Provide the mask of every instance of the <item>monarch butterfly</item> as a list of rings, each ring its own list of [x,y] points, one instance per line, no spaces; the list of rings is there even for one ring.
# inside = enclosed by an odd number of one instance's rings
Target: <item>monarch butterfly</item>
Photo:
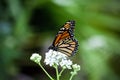
[[[75,54],[78,49],[78,42],[75,38],[74,40],[74,33],[75,21],[71,20],[69,21],[67,21],[58,32],[52,44],[49,48],[49,49],[53,49],[53,50],[61,52],[67,55],[67,56],[71,56]]]

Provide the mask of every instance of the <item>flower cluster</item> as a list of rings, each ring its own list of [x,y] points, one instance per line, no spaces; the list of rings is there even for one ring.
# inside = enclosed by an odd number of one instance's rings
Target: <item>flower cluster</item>
[[[31,60],[37,63],[40,63],[40,61],[42,58],[39,54],[35,53],[31,55],[33,56],[30,57],[30,61]]]
[[[80,65],[74,64],[73,66],[72,64],[73,71],[71,73],[72,75],[76,75],[79,70],[80,70]]]
[[[72,80],[73,76],[77,74],[77,73],[80,69],[80,65],[74,64],[72,62],[67,55],[64,54],[60,52],[52,50],[49,50],[45,55],[45,59],[44,60],[45,64],[53,67],[57,70],[56,71],[57,80],[59,80],[60,77],[62,73],[65,69],[69,69],[73,70],[69,73],[71,73],[71,75],[69,80]],[[33,56],[30,57],[30,61],[31,60],[38,64],[43,70],[50,79],[51,80],[55,80],[45,69],[40,62],[42,58],[39,54],[35,53],[31,55]],[[63,69],[59,71],[58,68],[58,66],[61,66],[62,68]]]
[[[71,60],[67,58],[69,57],[68,56],[62,53],[57,51],[49,50],[45,55],[45,60],[43,61],[47,64],[46,65],[54,66],[55,65],[61,66],[63,68],[71,69],[72,64],[73,64]]]

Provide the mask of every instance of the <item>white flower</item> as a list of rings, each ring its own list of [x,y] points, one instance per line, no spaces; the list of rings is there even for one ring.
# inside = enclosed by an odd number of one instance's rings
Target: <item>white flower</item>
[[[76,64],[72,65],[72,66],[75,71],[79,71],[80,69],[80,65]]]
[[[55,65],[62,66],[60,67],[71,69],[72,63],[72,61],[68,59],[68,56],[63,53],[57,51],[49,50],[45,55],[45,60],[43,61],[47,64],[46,65],[54,66]]]
[[[72,76],[73,75],[76,75],[77,73],[80,69],[80,65],[74,64],[72,65],[73,71],[71,71]]]
[[[37,63],[40,63],[40,61],[42,58],[39,54],[35,53],[31,55],[33,56],[30,57],[30,61],[31,60]]]
[[[66,68],[71,69],[72,61],[71,60],[67,60],[61,59],[63,60],[59,63],[61,67],[62,67]]]

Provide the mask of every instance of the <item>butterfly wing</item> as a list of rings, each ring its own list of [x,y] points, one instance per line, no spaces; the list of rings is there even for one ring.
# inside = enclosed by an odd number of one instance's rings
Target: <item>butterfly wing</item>
[[[76,52],[78,45],[77,39],[76,41],[74,38],[74,34],[73,34],[75,23],[75,21],[69,21],[65,23],[62,28],[61,27],[55,38],[52,45],[48,48],[50,49],[54,49],[53,50],[59,51],[69,56],[71,56]]]
[[[75,54],[78,48],[78,43],[75,39],[67,38],[66,39],[59,41],[61,42],[57,45],[58,49],[57,51],[59,51],[69,56],[71,56]]]

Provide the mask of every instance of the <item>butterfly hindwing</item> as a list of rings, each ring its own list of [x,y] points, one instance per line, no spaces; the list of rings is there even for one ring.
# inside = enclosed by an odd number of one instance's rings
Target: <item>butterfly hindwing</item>
[[[67,38],[63,40],[63,42],[62,40],[60,44],[58,44],[57,48],[58,46],[58,51],[62,52],[67,55],[70,56],[74,55],[74,54],[76,51],[78,46],[78,42],[74,39],[74,40],[70,38]]]

